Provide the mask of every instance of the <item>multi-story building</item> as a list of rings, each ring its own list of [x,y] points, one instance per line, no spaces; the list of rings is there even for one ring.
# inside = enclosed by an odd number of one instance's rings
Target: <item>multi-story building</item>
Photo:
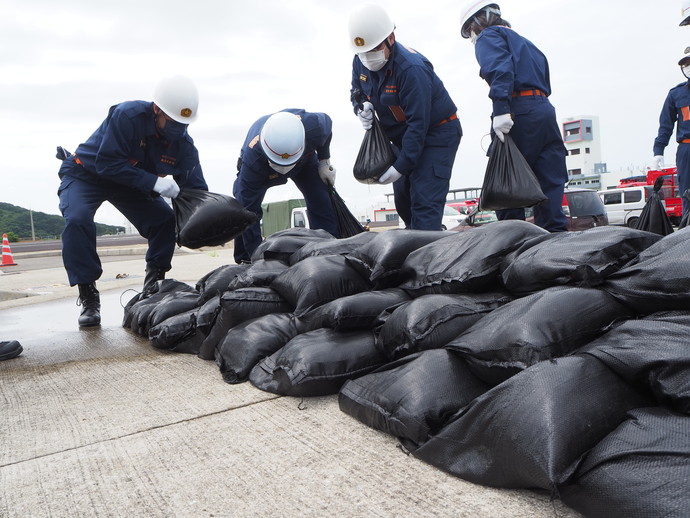
[[[600,175],[607,172],[606,165],[601,158],[601,141],[599,131],[599,122],[598,117],[590,116],[571,117],[562,121],[563,138],[567,152],[566,163],[570,187],[588,188],[597,190],[601,188]]]

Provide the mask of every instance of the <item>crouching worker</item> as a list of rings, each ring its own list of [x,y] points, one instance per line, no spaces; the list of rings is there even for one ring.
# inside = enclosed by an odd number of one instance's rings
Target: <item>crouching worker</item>
[[[58,174],[61,179],[58,195],[65,224],[62,236],[62,257],[71,287],[78,285],[79,295],[78,304],[82,306],[78,322],[81,327],[100,325],[100,299],[96,284],[102,273],[102,266],[97,252],[95,214],[103,202],[108,201],[125,216],[148,242],[144,291],[163,277],[170,268],[175,246],[175,221],[172,208],[162,197],[173,198],[179,194],[180,186],[208,190],[200,165],[197,149],[187,131],[188,124],[197,118],[198,92],[192,81],[182,75],[161,80],[155,89],[153,101],[128,101],[111,107],[107,117],[96,131],[70,155],[65,156]]]
[[[257,223],[250,226],[234,242],[234,259],[238,264],[251,261],[251,256],[262,240],[260,223],[263,213],[261,205],[267,190],[271,187],[285,184],[291,178],[304,197],[311,229],[324,229],[338,239],[340,233],[337,218],[329,192],[335,181],[335,170],[330,163],[330,144],[332,137],[332,122],[330,117],[323,113],[312,113],[299,109],[287,109],[260,118],[251,126],[241,149],[238,165],[238,174],[233,187],[233,196],[247,209],[258,215]]]

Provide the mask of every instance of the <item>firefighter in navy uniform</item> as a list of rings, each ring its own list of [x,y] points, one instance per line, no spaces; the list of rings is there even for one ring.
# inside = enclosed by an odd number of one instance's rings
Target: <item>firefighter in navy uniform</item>
[[[374,113],[379,117],[384,132],[398,150],[396,161],[378,180],[381,184],[393,184],[396,211],[409,229],[428,230],[441,230],[443,214],[453,165],[462,134],[456,106],[428,60],[416,51],[408,48],[396,41],[394,32],[395,26],[384,9],[377,5],[367,4],[352,12],[349,21],[350,45],[355,54],[352,69],[352,92],[361,91],[366,98],[360,111],[357,100],[353,98],[353,104],[365,130],[371,128]]]
[[[535,174],[543,192],[548,199],[533,208],[536,225],[552,232],[567,231],[567,220],[562,208],[564,188],[568,180],[566,161],[566,151],[558,124],[554,108],[548,100],[551,90],[548,62],[543,53],[531,42],[514,31],[508,22],[501,18],[501,12],[498,4],[484,1],[473,1],[465,7],[461,25],[461,36],[475,43],[475,54],[480,67],[480,75],[490,86],[489,96],[493,103],[492,122],[493,133],[501,140],[509,133]],[[525,219],[525,209],[496,210],[498,219]]]
[[[111,107],[107,117],[96,131],[70,155],[65,156],[59,171],[61,182],[58,192],[61,211],[65,220],[62,242],[63,261],[71,286],[78,285],[81,308],[79,326],[100,325],[100,297],[95,284],[103,272],[97,251],[94,215],[103,202],[108,201],[125,216],[148,241],[144,289],[163,278],[170,268],[175,246],[175,221],[172,209],[162,197],[175,198],[181,186],[207,190],[196,147],[187,132],[187,126],[197,118],[198,92],[191,80],[180,75],[162,80],[157,86],[152,101],[128,101]]]
[[[250,226],[234,241],[234,258],[237,264],[251,262],[251,256],[262,240],[260,223],[263,213],[261,205],[267,190],[271,187],[285,184],[291,178],[304,197],[311,229],[324,229],[336,238],[340,237],[339,226],[329,192],[335,181],[335,170],[330,162],[330,144],[332,137],[332,120],[326,113],[308,112],[302,109],[286,109],[276,113],[262,116],[250,128],[240,152],[238,164],[238,174],[233,186],[233,196],[247,209],[258,215],[258,222]]]
[[[686,80],[670,90],[667,96],[660,114],[658,135],[654,141],[653,150],[654,156],[653,167],[658,170],[663,167],[663,153],[672,135],[674,128],[676,128],[676,139],[678,143],[676,154],[676,161],[678,185],[683,207],[683,215],[690,209],[690,204],[683,194],[690,188],[690,81]],[[678,63],[684,76],[690,80],[690,47],[685,49],[685,54]]]

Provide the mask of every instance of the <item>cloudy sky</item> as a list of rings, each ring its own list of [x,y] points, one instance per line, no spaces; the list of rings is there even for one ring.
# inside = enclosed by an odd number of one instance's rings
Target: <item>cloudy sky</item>
[[[148,100],[158,79],[181,72],[196,80],[201,96],[199,119],[189,128],[199,150],[209,190],[231,195],[237,156],[247,129],[257,117],[289,107],[326,112],[334,119],[332,162],[338,171],[336,187],[356,216],[370,215],[391,190],[390,186],[364,185],[354,180],[351,169],[364,133],[349,104],[351,55],[347,30],[348,13],[359,3],[339,0],[266,0],[259,2],[204,0],[119,0],[108,2],[77,0],[0,0],[0,132],[1,172],[0,201],[58,215],[56,144],[73,150],[97,128],[113,104],[132,99]],[[682,0],[508,0],[499,4],[515,30],[535,43],[548,57],[551,69],[552,97],[559,119],[585,115],[600,117],[603,161],[623,176],[650,165],[661,106],[670,88],[683,81],[677,63],[690,39],[690,28],[678,27]],[[459,24],[463,3],[456,0],[381,0],[395,22],[397,40],[427,56],[456,103],[464,134],[456,160],[450,188],[481,186],[485,165],[491,107],[486,83],[480,79],[472,45],[459,37]],[[292,183],[268,191],[267,202],[301,196]],[[124,225],[124,218],[106,203],[96,216],[99,222]],[[668,146],[665,162],[674,162],[675,146]]]

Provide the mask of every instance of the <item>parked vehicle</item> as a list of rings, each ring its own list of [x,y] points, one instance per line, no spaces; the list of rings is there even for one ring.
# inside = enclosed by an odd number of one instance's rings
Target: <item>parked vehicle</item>
[[[444,206],[444,212],[442,218],[442,230],[452,230],[459,226],[467,217],[467,215],[461,213],[456,209],[449,205]],[[405,228],[405,224],[402,219],[399,219],[399,228]]]
[[[602,201],[596,191],[588,189],[565,189],[563,200],[563,209],[567,219],[567,227],[569,231],[579,231],[594,227],[608,225],[609,221],[607,213]],[[467,217],[467,224],[473,226],[489,223],[498,220],[494,211],[483,211],[479,210]],[[534,223],[532,208],[525,208],[526,221]]]
[[[671,167],[658,170],[650,170],[645,174],[621,179],[617,188],[623,188],[639,186],[647,186],[651,188],[659,177],[664,176],[664,185],[661,191],[667,214],[673,225],[678,225],[682,216],[682,193],[679,192],[676,167]],[[624,223],[615,223],[619,225]]]
[[[650,194],[653,190],[653,186],[643,185],[639,186],[634,186],[597,191],[600,197],[608,214],[609,224],[614,225],[623,225],[634,229]],[[662,190],[667,189],[666,185]]]
[[[468,215],[477,209],[478,203],[478,199],[469,199],[461,201],[455,201],[447,203],[447,205],[458,210],[461,214]]]

